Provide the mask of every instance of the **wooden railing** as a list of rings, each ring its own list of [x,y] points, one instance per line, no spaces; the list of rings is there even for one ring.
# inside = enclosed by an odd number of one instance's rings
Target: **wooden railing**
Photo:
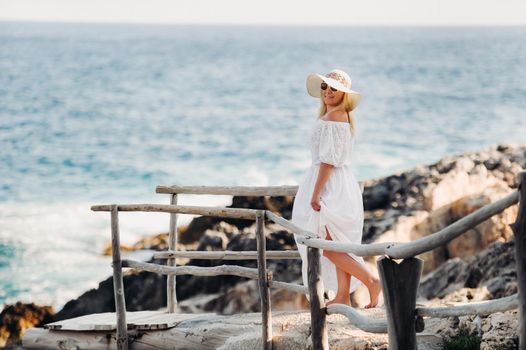
[[[298,186],[244,187],[169,186],[157,186],[156,193],[171,194],[170,205],[151,204],[105,205],[91,206],[93,211],[107,211],[111,212],[113,279],[114,283],[117,324],[117,344],[119,349],[128,349],[122,268],[127,267],[168,275],[167,286],[167,312],[175,313],[177,303],[175,275],[188,274],[203,276],[234,275],[258,280],[259,291],[261,300],[263,349],[272,349],[272,324],[269,287],[275,287],[309,295],[311,319],[311,336],[314,349],[329,349],[325,315],[338,313],[346,316],[352,324],[365,331],[389,334],[389,349],[416,349],[416,333],[422,331],[425,326],[423,317],[445,317],[465,315],[486,315],[496,312],[519,308],[519,349],[526,350],[526,206],[520,199],[526,197],[526,172],[521,172],[518,190],[495,202],[487,205],[466,216],[440,231],[414,241],[404,243],[348,244],[320,239],[312,232],[306,231],[280,216],[268,210],[217,207],[177,206],[177,195],[182,193],[245,196],[295,196]],[[416,298],[423,262],[417,255],[443,245],[496,214],[520,201],[518,218],[512,226],[515,238],[518,287],[518,293],[504,298],[452,307],[416,307]],[[320,269],[320,249],[351,253],[361,256],[382,256],[377,261],[384,296],[386,319],[373,319],[346,305],[334,303],[326,308]],[[257,251],[233,252],[177,251],[177,240],[176,231],[177,213],[256,220]],[[120,256],[118,211],[163,212],[170,213],[169,251],[155,253],[154,258],[167,259],[167,266],[130,260],[122,260]],[[280,225],[295,235],[298,242],[308,247],[308,286],[272,280],[272,271],[267,270],[266,259],[301,259],[297,251],[267,251],[265,245],[265,219]],[[258,259],[257,269],[231,265],[226,265],[211,267],[175,266],[175,257],[202,259]],[[393,259],[403,259],[399,263]]]

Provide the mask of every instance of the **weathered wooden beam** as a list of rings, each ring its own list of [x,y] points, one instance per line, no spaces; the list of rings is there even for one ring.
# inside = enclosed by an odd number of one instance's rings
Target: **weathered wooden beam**
[[[295,238],[298,242],[307,246],[312,247],[330,250],[340,252],[352,253],[356,255],[365,257],[370,256],[383,255],[387,247],[393,244],[392,242],[386,242],[370,244],[361,244],[345,243],[329,240],[320,239],[314,238],[310,238],[302,236],[299,236]]]
[[[188,186],[172,185],[173,186],[160,185],[156,186],[156,193],[161,193],[170,194],[174,193],[185,194],[195,194],[218,195],[247,196],[296,196],[298,185],[265,186]],[[361,180],[359,183],[362,193],[364,189],[364,184]]]
[[[385,248],[385,255],[395,259],[411,257],[417,255],[444,245],[450,241],[493,216],[518,202],[518,192],[514,191],[505,197],[493,203],[487,205],[465,216],[443,229],[437,232],[410,242],[404,243],[395,243]]]
[[[120,245],[119,222],[117,205],[111,205],[111,226],[112,248],[112,257],[113,277],[114,295],[116,311],[117,324],[116,341],[118,350],[128,350],[128,340],[126,316],[126,306],[125,302],[122,269],[120,251]]]
[[[518,294],[514,294],[509,296],[493,300],[469,303],[464,303],[452,306],[428,307],[416,307],[416,314],[423,317],[428,317],[443,318],[457,316],[473,315],[486,316],[498,312],[502,312],[518,308],[519,302]]]
[[[257,261],[258,267],[258,282],[261,301],[262,325],[262,330],[263,350],[272,350],[272,320],[270,300],[270,294],[269,285],[267,279],[266,252],[266,243],[264,223],[265,223],[265,215],[264,210],[258,210],[256,217],[256,235],[258,259]]]
[[[255,209],[246,209],[219,207],[193,206],[163,205],[161,204],[118,204],[118,211],[158,212],[186,214],[210,216],[254,220],[257,210]],[[111,211],[110,205],[95,205],[90,207],[92,211]]]
[[[326,310],[324,296],[323,298],[324,288],[321,274],[320,253],[318,248],[307,247],[308,273],[308,279],[309,297],[311,317],[311,333],[313,349],[329,350],[328,336],[328,332],[326,324]]]
[[[415,313],[417,291],[423,267],[423,260],[413,257],[405,259],[400,263],[386,257],[382,257],[377,260],[378,270],[380,274],[387,318],[387,327],[389,338],[389,350],[417,350],[416,333],[416,322],[418,317]]]
[[[269,281],[269,283],[270,287],[275,288],[281,288],[289,291],[298,293],[306,295],[308,295],[308,288],[305,286],[297,284],[285,282],[277,281],[271,280],[273,281]]]
[[[256,260],[258,257],[257,251],[163,251],[154,253],[153,256],[156,259],[165,259],[179,257],[179,258],[225,260]],[[296,250],[272,251],[267,250],[265,258],[268,260],[271,259],[301,259],[300,253]]]
[[[297,192],[298,187],[297,185],[269,186],[178,186],[180,185],[166,186],[160,185],[156,187],[156,193],[168,193],[191,194],[221,195],[244,196],[295,196]]]
[[[167,275],[167,313],[174,313],[177,307],[176,284],[176,275]],[[177,251],[177,213],[170,213],[169,234],[168,245],[168,249],[172,251]],[[178,195],[175,193],[171,195],[170,205],[177,205]],[[176,266],[176,261],[175,257],[172,257],[167,260],[167,266]]]
[[[517,193],[519,195],[520,199],[518,215],[516,221],[511,226],[514,233],[515,245],[515,255],[517,270],[517,280],[519,300],[519,350],[526,350],[526,171],[522,171],[519,175],[519,187]]]
[[[266,210],[265,213],[266,217],[271,221],[280,225],[288,230],[293,233],[300,235],[314,238],[315,237],[316,237],[314,233],[303,229],[295,225],[290,221],[272,212],[273,211]]]
[[[25,330],[22,340],[22,344],[21,349],[42,350],[91,349],[89,350],[102,349],[117,349],[117,345],[111,331],[96,331],[82,332],[72,331],[50,330],[39,327],[32,327]],[[136,346],[132,349],[138,349]]]
[[[208,276],[231,275],[253,279],[258,279],[258,270],[255,268],[251,268],[233,265],[224,265],[209,267],[187,266],[178,266],[172,267],[150,263],[146,263],[132,260],[122,260],[122,267],[126,267],[138,269],[155,273],[170,275],[168,274],[181,275],[188,274],[198,276]],[[272,272],[268,270],[269,279],[271,279]]]
[[[357,311],[352,307],[342,304],[332,304],[327,307],[327,314],[341,314],[347,317],[351,324],[367,332],[376,333],[387,333],[387,323],[386,319],[378,319],[369,317],[364,315]]]

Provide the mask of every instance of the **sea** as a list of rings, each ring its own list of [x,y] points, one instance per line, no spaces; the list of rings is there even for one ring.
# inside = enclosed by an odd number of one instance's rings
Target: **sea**
[[[353,166],[358,181],[385,176],[423,164],[431,164],[446,156],[485,149],[499,143],[525,143],[526,137],[526,27],[390,27],[119,24],[0,22],[0,306],[20,301],[54,306],[55,311],[111,275],[110,257],[102,255],[110,240],[110,214],[89,210],[95,204],[169,203],[169,195],[154,193],[157,185],[215,185],[234,186],[297,185],[311,161],[307,142],[309,129],[317,116],[319,102],[306,93],[305,83],[308,73],[325,73],[334,68],[344,69],[352,77],[352,87],[364,96],[353,116],[357,130]],[[132,244],[145,236],[168,231],[169,217],[164,213],[120,213],[121,243]],[[231,196],[182,195],[178,203],[185,205],[230,206]],[[139,251],[124,256],[145,260],[151,252]],[[185,225],[195,216],[179,215],[179,224]]]

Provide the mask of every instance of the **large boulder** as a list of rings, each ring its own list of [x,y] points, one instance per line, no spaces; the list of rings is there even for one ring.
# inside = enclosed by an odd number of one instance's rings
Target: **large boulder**
[[[462,288],[480,288],[485,287],[489,292],[488,299],[498,298],[508,296],[517,292],[517,282],[514,241],[513,237],[507,242],[503,242],[497,241],[493,243],[486,249],[474,256],[463,258],[455,258],[449,260],[434,271],[424,276],[421,280],[419,288],[419,295],[427,299],[436,298],[441,298]]]
[[[13,348],[19,346],[19,340],[23,336],[26,329],[33,327],[39,327],[46,323],[51,322],[54,311],[52,307],[48,306],[40,306],[33,303],[24,303],[18,302],[11,305],[5,305],[0,315],[0,348]]]
[[[477,153],[445,157],[438,162],[427,166],[419,166],[405,172],[381,179],[367,181],[364,194],[364,200],[368,198],[367,193],[377,193],[372,188],[381,186],[395,192],[389,195],[390,201],[387,205],[367,213],[364,225],[364,243],[395,242],[408,242],[429,235],[442,229],[482,207],[506,196],[517,188],[518,175],[526,165],[526,147],[498,145]],[[424,261],[424,274],[432,271],[450,258],[470,256],[479,252],[495,241],[508,241],[513,232],[509,226],[516,219],[518,206],[514,205],[480,224],[446,245],[419,255]],[[368,262],[374,263],[373,258],[368,258]]]

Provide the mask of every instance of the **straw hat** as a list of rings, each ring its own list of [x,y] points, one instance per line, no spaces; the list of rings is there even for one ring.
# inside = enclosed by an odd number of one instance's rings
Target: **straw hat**
[[[308,93],[313,97],[319,98],[321,95],[321,83],[324,82],[340,91],[348,93],[353,103],[353,109],[358,105],[362,97],[360,93],[351,89],[352,81],[348,74],[342,70],[338,69],[333,69],[328,73],[324,75],[316,73],[312,73],[308,75],[306,83]]]

